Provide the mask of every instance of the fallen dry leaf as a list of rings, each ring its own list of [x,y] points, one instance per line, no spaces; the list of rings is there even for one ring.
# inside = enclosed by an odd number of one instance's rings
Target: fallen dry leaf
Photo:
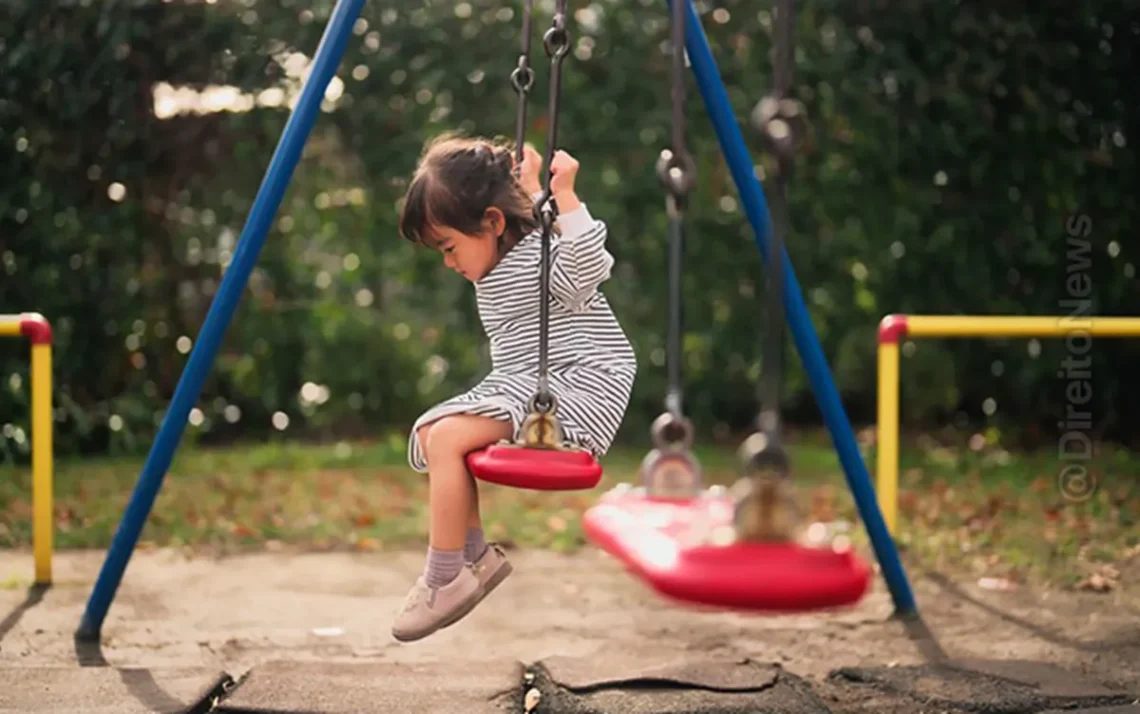
[[[1087,590],[1097,592],[1108,592],[1114,587],[1114,583],[1107,578],[1099,574],[1094,574],[1077,583],[1075,587],[1080,590]]]
[[[978,586],[985,590],[1004,591],[1011,591],[1016,589],[1017,585],[1011,580],[1004,578],[982,577],[977,582]]]
[[[1111,564],[1105,564],[1100,567],[1097,572],[1078,582],[1075,587],[1081,590],[1088,590],[1096,592],[1108,592],[1117,586],[1121,575],[1119,570]]]
[[[377,539],[369,537],[361,538],[356,541],[355,546],[359,551],[375,551],[381,548],[381,542]]]
[[[356,527],[366,527],[375,525],[376,521],[375,517],[373,515],[365,513],[360,513],[352,520]]]
[[[910,515],[915,512],[918,501],[918,495],[912,490],[902,490],[899,494],[898,505],[900,512]]]

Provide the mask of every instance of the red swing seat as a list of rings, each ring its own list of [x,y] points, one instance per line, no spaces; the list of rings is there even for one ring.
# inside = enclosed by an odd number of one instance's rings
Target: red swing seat
[[[696,542],[695,534],[714,528],[732,526],[735,505],[727,494],[706,494],[690,499],[656,499],[638,490],[619,487],[604,495],[599,503],[586,512],[583,525],[587,536],[660,594],[686,604],[772,614],[815,611],[854,604],[864,596],[869,586],[870,568],[850,551],[808,547],[795,543],[756,543],[736,542],[722,546]]]
[[[601,481],[602,467],[588,451],[577,449],[545,449],[499,443],[467,454],[466,461],[470,473],[479,480],[509,487],[532,490],[562,491],[567,490],[589,490]]]

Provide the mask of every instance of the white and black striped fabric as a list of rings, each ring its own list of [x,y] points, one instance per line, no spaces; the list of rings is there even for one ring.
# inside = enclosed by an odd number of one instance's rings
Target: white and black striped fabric
[[[608,234],[605,223],[592,217],[584,203],[577,210],[559,217],[560,232],[551,240],[551,292],[548,361],[549,386],[558,401],[556,414],[567,440],[588,450],[598,459],[607,452],[622,421],[629,402],[637,367],[634,350],[598,286],[610,277],[614,259],[604,246]],[[409,439],[408,460],[414,470],[426,473],[427,466],[416,432],[422,426],[453,414],[473,414],[509,421],[516,434],[528,411],[528,402],[536,388],[538,367],[541,234],[537,231],[524,238],[475,286],[479,316],[490,343],[492,370],[475,388],[432,407],[415,421]]]

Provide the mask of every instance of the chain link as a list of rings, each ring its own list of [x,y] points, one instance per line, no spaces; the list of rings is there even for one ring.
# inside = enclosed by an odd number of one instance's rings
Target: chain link
[[[518,96],[518,104],[516,121],[515,164],[515,173],[520,173],[525,151],[527,105],[529,93],[534,84],[535,76],[533,69],[529,66],[529,58],[531,46],[533,0],[524,0],[521,49],[516,68],[510,73],[510,81]]]
[[[662,151],[656,166],[657,176],[666,193],[666,210],[668,218],[668,312],[666,354],[667,374],[666,411],[655,423],[650,435],[659,449],[665,446],[687,449],[693,438],[691,422],[684,416],[681,368],[682,357],[683,308],[684,212],[687,196],[695,180],[695,165],[687,148],[685,138],[685,4],[679,0],[672,3],[671,24],[671,145]]]
[[[643,479],[652,494],[676,494],[686,497],[693,497],[700,488],[700,466],[691,452],[694,438],[693,424],[683,413],[682,357],[683,315],[684,213],[687,197],[695,180],[695,166],[685,142],[685,38],[685,0],[673,0],[671,17],[671,78],[670,87],[671,109],[671,143],[661,153],[656,166],[657,178],[664,189],[668,227],[668,313],[666,350],[667,380],[665,411],[653,423],[650,433],[654,447],[643,463]]]
[[[545,149],[545,179],[542,192],[536,203],[536,211],[541,222],[545,213],[557,214],[556,206],[552,206],[553,198],[550,185],[552,177],[551,163],[557,149],[560,109],[562,63],[569,50],[570,44],[569,31],[567,27],[567,0],[557,0],[551,26],[543,36],[544,49],[551,60],[550,91],[548,113],[548,134]],[[548,223],[553,227],[554,219],[553,214]]]
[[[794,59],[794,0],[777,0],[773,91],[757,104],[752,114],[752,122],[760,131],[765,150],[775,158],[777,166],[771,191],[772,233],[771,248],[768,259],[767,322],[763,350],[763,377],[760,410],[757,421],[758,431],[741,444],[740,457],[746,472],[755,479],[781,479],[789,475],[790,466],[781,435],[781,386],[783,374],[783,333],[785,328],[783,304],[784,242],[790,231],[790,218],[787,197],[787,185],[805,124],[803,107],[799,102],[787,97],[791,87]]]
[[[548,365],[549,341],[550,264],[551,244],[557,213],[557,207],[551,189],[552,175],[551,164],[557,148],[560,106],[562,64],[570,49],[570,38],[567,26],[567,0],[557,0],[551,26],[543,36],[544,47],[551,62],[548,133],[545,149],[545,173],[543,190],[535,205],[536,214],[542,228],[541,247],[539,340],[539,366],[536,392],[531,401],[531,410],[541,414],[550,414],[557,406],[549,387]]]
[[[686,146],[685,101],[685,67],[686,9],[684,0],[672,3],[671,18],[671,146],[662,152],[657,165],[658,180],[668,193],[669,200],[667,206],[671,217],[678,217],[684,206],[685,199],[695,180],[695,164]]]

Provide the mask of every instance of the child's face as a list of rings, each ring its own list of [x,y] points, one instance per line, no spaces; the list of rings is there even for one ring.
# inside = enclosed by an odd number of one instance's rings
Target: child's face
[[[452,228],[443,226],[433,226],[431,243],[443,256],[445,265],[471,282],[477,282],[487,275],[494,267],[498,260],[498,236],[501,235],[504,223],[501,213],[492,208],[484,222],[482,231],[478,234],[468,234]]]
[[[471,282],[476,282],[488,274],[497,262],[497,241],[494,236],[470,235],[451,228],[441,227],[433,231],[433,243],[442,255],[446,266]]]

